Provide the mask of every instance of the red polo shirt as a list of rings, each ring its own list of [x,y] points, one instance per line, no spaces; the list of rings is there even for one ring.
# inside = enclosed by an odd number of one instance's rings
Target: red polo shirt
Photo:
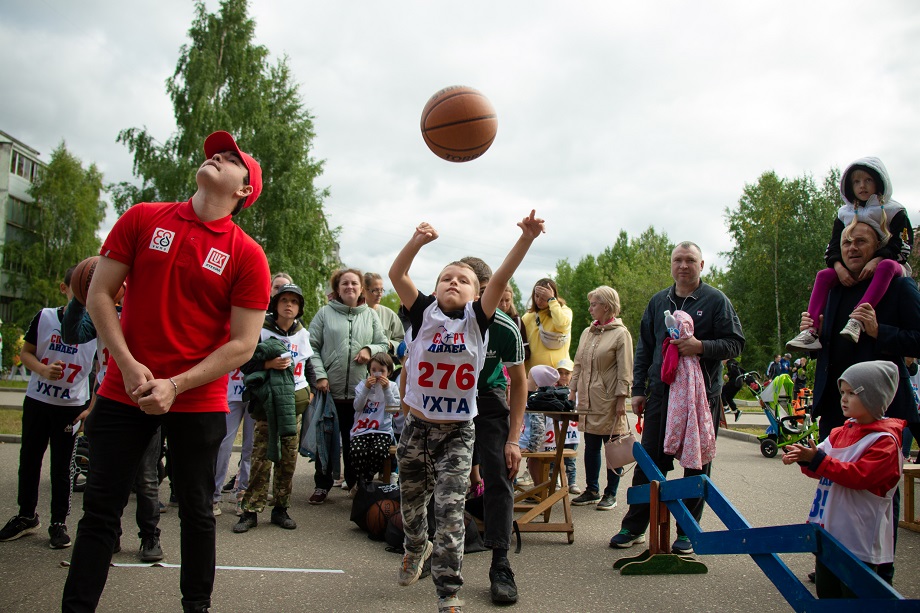
[[[181,203],[140,203],[130,208],[120,217],[105,240],[100,254],[130,266],[120,325],[133,357],[152,371],[154,378],[167,378],[187,371],[229,340],[231,306],[262,310],[268,307],[270,273],[265,255],[261,247],[228,217],[208,223],[201,222],[189,201]],[[170,411],[183,412],[227,412],[227,375],[212,382],[181,393]],[[135,404],[125,391],[121,372],[115,360],[110,360],[108,372],[98,393],[105,398],[128,404]]]

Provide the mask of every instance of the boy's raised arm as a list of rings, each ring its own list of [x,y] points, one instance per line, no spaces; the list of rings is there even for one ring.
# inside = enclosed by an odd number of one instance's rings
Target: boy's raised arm
[[[418,295],[417,287],[409,276],[409,270],[414,259],[422,247],[438,238],[438,233],[428,222],[423,222],[416,227],[413,235],[399,253],[391,266],[388,275],[403,306],[407,309],[411,309]]]
[[[505,259],[493,275],[481,299],[480,304],[486,316],[490,317],[494,314],[506,286],[522,261],[534,240],[545,231],[543,219],[535,217],[535,210],[531,210],[530,215],[517,224],[522,230],[522,235],[511,249]]]

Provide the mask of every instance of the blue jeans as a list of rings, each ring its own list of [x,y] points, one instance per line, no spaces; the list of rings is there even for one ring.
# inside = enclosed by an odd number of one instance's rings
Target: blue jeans
[[[211,509],[217,451],[226,431],[224,412],[170,413],[157,416],[147,415],[134,406],[99,397],[85,429],[90,442],[91,467],[83,499],[84,514],[78,525],[68,576],[63,590],[62,611],[94,611],[104,588],[121,517],[145,451],[161,424],[168,443],[173,467],[171,480],[179,505],[181,552],[180,588],[184,603],[209,603],[214,581],[216,554],[215,520]]]
[[[218,452],[213,501],[218,503],[222,498],[222,488],[227,475],[229,461],[232,453],[232,449],[241,421],[243,425],[242,450],[235,490],[243,491],[248,488],[253,446],[253,437],[255,421],[248,412],[248,402],[240,401],[229,401],[230,412],[226,414],[226,427],[227,433],[222,441]]]
[[[600,492],[599,483],[599,476],[601,465],[601,452],[604,442],[609,436],[592,434],[584,432],[585,450],[584,458],[585,462],[586,491]],[[623,469],[612,470],[608,468],[606,471],[607,483],[603,492],[603,496],[616,496],[618,486]]]

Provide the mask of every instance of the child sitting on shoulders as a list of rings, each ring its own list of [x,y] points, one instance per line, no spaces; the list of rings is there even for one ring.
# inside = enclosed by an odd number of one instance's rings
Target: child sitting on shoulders
[[[418,581],[426,558],[432,555],[431,574],[439,596],[439,612],[460,613],[461,603],[456,594],[462,585],[461,570],[465,534],[464,507],[470,476],[472,451],[475,435],[473,420],[476,414],[477,379],[485,360],[488,329],[505,288],[532,243],[543,231],[543,220],[531,215],[518,223],[522,233],[478,301],[479,285],[476,274],[469,265],[459,262],[450,263],[439,273],[434,296],[428,296],[419,291],[409,275],[410,266],[421,248],[439,237],[434,228],[426,223],[420,224],[409,241],[398,254],[389,272],[389,277],[404,307],[408,310],[411,327],[405,371],[405,402],[408,413],[397,450],[399,468],[405,554],[397,574],[398,584],[406,586]],[[434,496],[435,543],[429,542],[426,506]]]
[[[351,446],[351,463],[359,482],[370,483],[375,475],[382,470],[384,464],[390,453],[390,447],[394,441],[393,419],[391,414],[385,410],[389,407],[398,407],[400,403],[398,385],[389,378],[394,369],[394,362],[386,352],[379,352],[373,356],[368,364],[369,377],[356,385],[354,403],[355,413],[353,426],[350,432]]]
[[[838,379],[843,415],[848,418],[843,426],[833,429],[827,439],[817,446],[809,439],[809,445],[789,445],[783,464],[799,463],[804,474],[820,480],[814,501],[807,522],[820,524],[856,556],[876,572],[880,564],[894,562],[894,534],[897,524],[892,501],[901,476],[902,464],[900,449],[903,420],[883,416],[894,397],[899,383],[898,369],[894,363],[887,361],[869,361],[850,366]],[[819,560],[816,565],[815,579],[818,598],[856,598],[855,594]]]

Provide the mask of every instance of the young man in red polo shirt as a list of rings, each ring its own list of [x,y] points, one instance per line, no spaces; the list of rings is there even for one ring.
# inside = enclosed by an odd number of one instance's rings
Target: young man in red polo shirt
[[[252,157],[241,151],[228,132],[215,132],[204,141],[206,160],[196,173],[197,191],[188,202],[176,203],[141,203],[130,208],[117,222],[104,242],[87,299],[88,310],[112,358],[85,431],[92,442],[92,469],[84,495],[84,517],[80,520],[62,603],[62,611],[93,611],[104,588],[120,518],[145,447],[160,424],[170,444],[173,486],[180,506],[182,564],[180,577],[183,611],[208,611],[215,572],[215,521],[211,508],[217,452],[225,431],[227,373],[246,362],[254,351],[268,302],[269,268],[262,248],[233,222],[231,216],[254,203],[262,189],[261,167]],[[128,284],[120,323],[112,299],[127,278]]]

